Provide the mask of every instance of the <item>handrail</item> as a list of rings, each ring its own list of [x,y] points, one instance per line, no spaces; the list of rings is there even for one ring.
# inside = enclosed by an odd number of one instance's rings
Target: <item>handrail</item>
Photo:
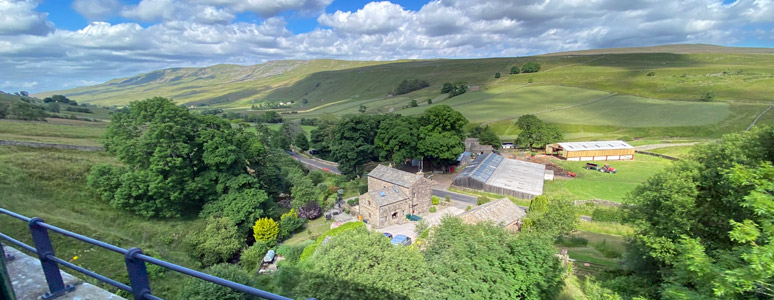
[[[142,254],[139,248],[126,249],[72,232],[46,223],[41,218],[30,218],[0,207],[0,214],[4,214],[28,223],[36,247],[27,245],[7,235],[0,233],[0,239],[5,240],[30,252],[38,255],[50,291],[41,298],[46,299],[53,299],[73,289],[73,286],[65,286],[61,277],[58,265],[64,266],[122,290],[132,293],[135,300],[147,299],[152,300],[164,300],[151,294],[150,285],[145,263],[151,263],[193,277],[237,290],[252,295],[271,300],[289,300],[291,299],[255,288],[184,267]],[[79,240],[83,242],[104,248],[124,255],[128,273],[131,285],[127,285],[59,258],[55,256],[48,234],[49,230],[56,233]]]

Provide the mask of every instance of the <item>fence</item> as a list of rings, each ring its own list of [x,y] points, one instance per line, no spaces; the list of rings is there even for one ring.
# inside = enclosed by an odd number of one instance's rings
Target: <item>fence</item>
[[[289,298],[237,283],[144,255],[139,248],[126,249],[59,228],[46,223],[41,218],[30,218],[5,209],[0,208],[0,213],[28,223],[35,247],[30,246],[0,232],[0,238],[38,256],[49,290],[43,299],[52,299],[62,295],[73,289],[73,286],[65,286],[59,269],[59,264],[132,294],[135,300],[145,299],[152,300],[161,300],[162,298],[152,295],[145,263],[150,263],[190,276],[207,281],[252,295],[271,300],[291,300]],[[76,265],[55,256],[53,247],[49,237],[49,231],[53,232],[124,255],[124,259],[127,269],[130,286]]]

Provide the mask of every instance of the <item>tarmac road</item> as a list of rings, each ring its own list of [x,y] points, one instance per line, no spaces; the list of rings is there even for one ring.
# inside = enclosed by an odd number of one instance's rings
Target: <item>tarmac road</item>
[[[288,155],[289,154],[295,159],[306,165],[332,173],[337,175],[341,175],[340,171],[336,167],[332,165],[326,164],[316,160],[309,159],[304,157],[299,154],[292,151],[287,151]]]

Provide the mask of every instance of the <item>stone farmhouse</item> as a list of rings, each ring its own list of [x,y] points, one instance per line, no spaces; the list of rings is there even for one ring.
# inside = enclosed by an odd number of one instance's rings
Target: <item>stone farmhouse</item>
[[[379,228],[395,224],[407,223],[406,214],[418,214],[428,212],[432,202],[432,181],[424,177],[422,172],[415,174],[380,165],[368,174],[368,192],[360,196],[359,201],[361,217],[375,228]]]

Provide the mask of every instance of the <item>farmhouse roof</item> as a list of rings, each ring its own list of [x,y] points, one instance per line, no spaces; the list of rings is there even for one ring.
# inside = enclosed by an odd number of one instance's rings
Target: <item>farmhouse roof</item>
[[[368,192],[369,196],[378,206],[382,206],[398,202],[406,199],[409,197],[400,189],[396,186],[391,186],[385,188],[374,191]]]
[[[613,141],[603,141],[581,142],[571,142],[559,143],[557,144],[567,151],[579,151],[602,150],[627,149],[634,149],[634,147],[625,142],[618,140]]]
[[[382,165],[378,165],[377,167],[368,174],[368,176],[395,184],[401,186],[408,188],[418,181],[418,180],[424,176],[403,171],[393,168]]]
[[[470,210],[461,215],[462,219],[471,223],[477,223],[485,221],[490,221],[505,226],[509,225],[522,219],[526,216],[526,212],[520,207],[507,198],[505,198],[495,201],[489,202]]]
[[[545,174],[545,165],[512,159],[508,159],[496,154],[492,153],[479,156],[474,160],[458,175],[454,178],[454,185],[464,187],[469,187],[481,189],[501,194],[507,194],[517,196],[523,198],[528,198],[542,194]]]

